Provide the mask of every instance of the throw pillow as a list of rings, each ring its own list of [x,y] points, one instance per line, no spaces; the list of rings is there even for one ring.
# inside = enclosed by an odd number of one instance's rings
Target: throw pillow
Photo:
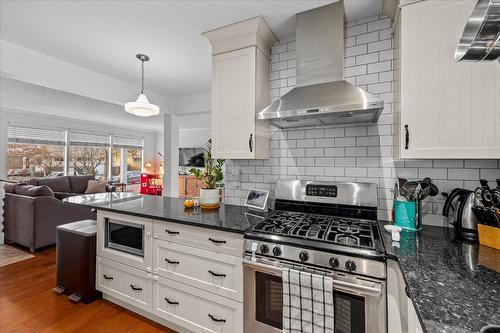
[[[16,194],[21,195],[33,197],[43,196],[47,196],[54,197],[54,193],[53,192],[48,186],[44,185],[40,186],[25,185],[21,185],[16,187],[15,192]]]
[[[17,186],[26,185],[28,184],[25,182],[20,182],[18,183],[12,184],[8,184],[4,185],[5,194],[6,193],[8,193],[15,194],[15,190]]]
[[[106,192],[106,188],[108,184],[107,182],[101,182],[94,180],[89,180],[87,186],[87,188],[85,192],[87,194],[100,193],[104,193]]]

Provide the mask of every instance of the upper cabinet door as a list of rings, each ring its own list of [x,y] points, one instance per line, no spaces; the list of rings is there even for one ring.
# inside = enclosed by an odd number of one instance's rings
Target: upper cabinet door
[[[255,113],[256,67],[256,47],[249,47],[244,49],[224,53],[213,57],[212,104],[212,132],[216,157],[225,158],[242,158],[250,159],[255,157]]]
[[[474,6],[476,0],[427,0],[403,6],[401,10],[400,59],[400,78],[401,82],[399,136],[399,153],[402,158],[500,158],[500,64],[496,62],[473,63],[469,62],[455,62],[454,53],[466,21]]]

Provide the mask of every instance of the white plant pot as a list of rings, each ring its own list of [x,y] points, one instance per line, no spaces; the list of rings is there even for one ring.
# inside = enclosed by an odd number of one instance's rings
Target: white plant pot
[[[200,189],[200,205],[207,206],[215,206],[219,204],[219,189]]]

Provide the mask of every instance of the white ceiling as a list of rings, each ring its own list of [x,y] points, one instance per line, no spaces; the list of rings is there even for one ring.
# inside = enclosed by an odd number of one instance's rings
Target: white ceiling
[[[140,52],[150,55],[151,60],[146,66],[145,92],[151,91],[168,99],[174,99],[210,91],[211,71],[210,47],[208,41],[201,36],[203,32],[259,15],[263,16],[279,40],[293,38],[295,34],[295,14],[330,3],[336,0],[311,0],[187,1],[120,1],[2,1],[0,3],[0,39],[88,69],[135,86],[140,87],[140,64],[134,55]],[[114,104],[14,80],[2,78],[0,90],[2,106],[81,119],[90,119],[131,127],[161,130],[163,123],[157,119],[139,119],[125,113],[122,105]],[[344,0],[347,20],[350,21],[381,14],[384,0]],[[209,121],[209,116],[187,117],[185,122],[181,122],[181,128],[194,128]],[[13,79],[16,73],[10,73]]]
[[[8,41],[133,84],[139,84],[140,66],[135,54],[141,52],[150,56],[151,60],[146,66],[146,88],[173,97],[202,93],[210,91],[211,63],[209,43],[201,36],[202,32],[260,15],[264,17],[279,40],[294,37],[294,14],[335,1],[333,0],[269,1],[0,1],[0,38]],[[345,0],[348,21],[381,13],[383,0]]]
[[[86,121],[93,121],[111,125],[117,127],[159,131],[163,131],[163,116],[159,116],[146,118],[139,118],[124,111],[123,106],[52,89],[3,77],[0,77],[0,107],[10,110],[41,114],[46,115],[63,117]],[[210,127],[210,113],[205,113],[179,117],[179,129],[194,129]]]

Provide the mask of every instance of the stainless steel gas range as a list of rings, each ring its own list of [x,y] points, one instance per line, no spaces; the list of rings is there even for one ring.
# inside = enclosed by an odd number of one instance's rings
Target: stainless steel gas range
[[[361,183],[345,183],[290,180],[279,180],[276,186],[275,212],[265,220],[255,225],[245,233],[244,278],[244,300],[245,332],[275,333],[282,331],[282,271],[285,267],[328,276],[333,278],[335,333],[381,333],[387,331],[386,314],[386,275],[385,254],[377,221],[377,189],[375,184]]]

